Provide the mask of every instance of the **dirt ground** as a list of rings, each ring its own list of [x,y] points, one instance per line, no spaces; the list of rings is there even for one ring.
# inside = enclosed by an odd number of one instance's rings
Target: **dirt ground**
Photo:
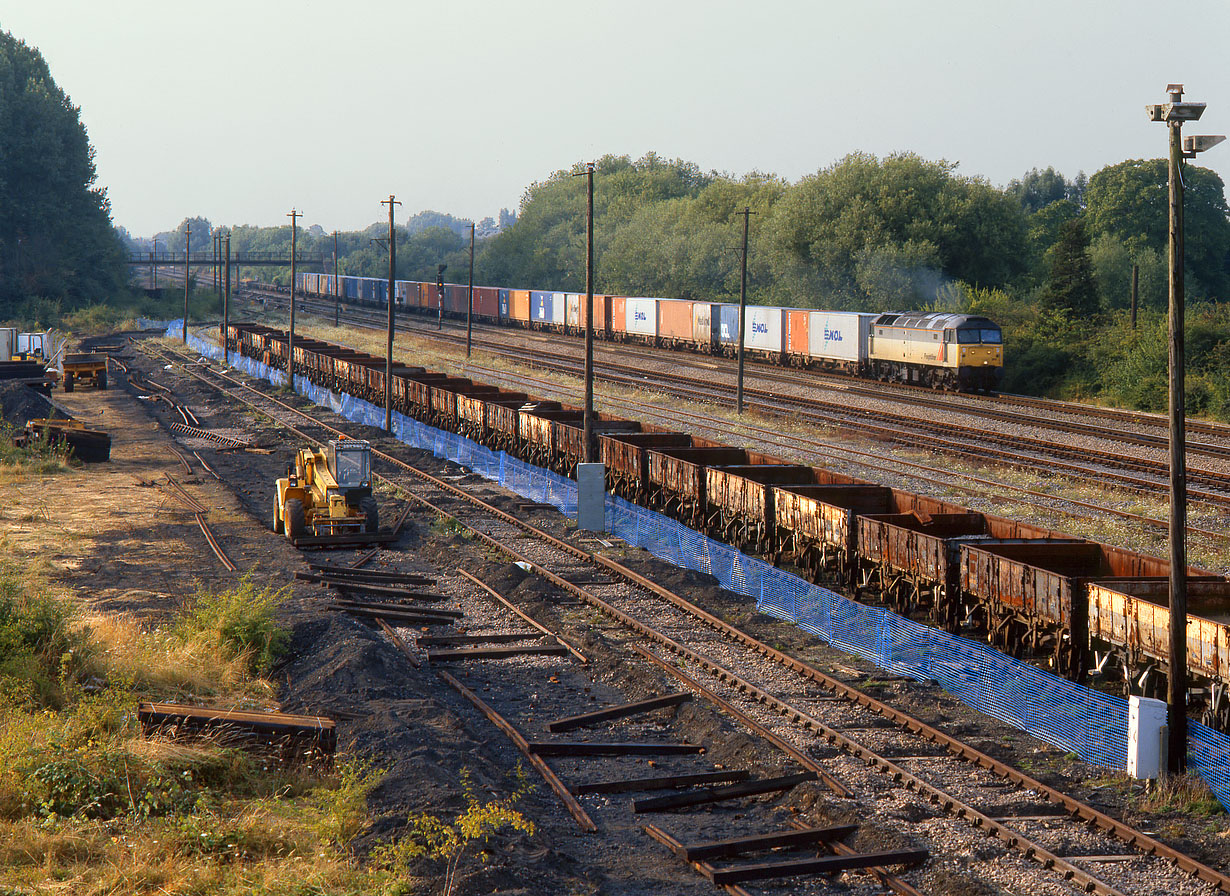
[[[269,454],[219,450],[169,433],[170,408],[125,387],[125,378],[113,371],[113,389],[54,395],[76,418],[106,427],[113,436],[112,461],[48,476],[0,480],[0,516],[7,552],[49,564],[55,576],[97,612],[127,612],[156,623],[201,587],[226,587],[244,573],[259,583],[292,589],[284,620],[293,632],[292,652],[277,672],[284,711],[322,713],[338,718],[343,748],[365,756],[389,772],[371,798],[372,827],[359,844],[360,851],[401,831],[410,812],[458,813],[464,806],[461,778],[468,771],[480,793],[497,795],[510,790],[520,758],[507,738],[444,684],[427,663],[416,669],[378,629],[324,608],[330,595],[293,577],[307,570],[307,557],[269,529],[272,484],[291,458],[294,443],[268,420],[224,405],[211,392],[174,370],[160,370],[136,353],[133,359],[195,410],[205,426],[243,434],[273,450]],[[935,688],[889,680],[870,666],[824,647],[796,627],[757,615],[749,602],[720,590],[711,579],[667,566],[634,550],[624,560],[750,632],[850,681],[863,682],[904,709],[1187,850],[1218,868],[1230,867],[1230,828],[1224,815],[1194,820],[1180,812],[1140,812],[1140,786],[1080,763],[1006,726],[970,711]],[[521,691],[501,688],[518,668],[484,666],[454,674],[520,724],[566,714],[563,694],[584,690],[594,702],[613,703],[674,689],[655,674],[622,663],[610,643],[619,637],[591,613],[578,610],[541,581],[441,526],[426,514],[411,512],[399,542],[372,565],[453,580],[459,567],[471,571],[595,656],[589,668],[544,676],[537,665],[524,671]],[[468,870],[459,893],[713,893],[715,888],[647,839],[620,799],[597,805],[593,813],[604,834],[584,835],[532,771],[535,788],[521,808],[539,827],[534,837],[498,838],[487,861]],[[701,740],[710,746],[709,762],[758,766],[766,774],[781,773],[781,759],[704,706],[694,702],[662,716],[671,740]],[[173,478],[199,503],[240,573],[229,573],[210,551],[192,513],[166,484]],[[777,805],[762,801],[764,827],[813,805],[823,815],[824,799],[805,786]],[[572,538],[576,533],[557,513],[533,510],[535,522]],[[462,472],[432,457],[401,448],[427,471]],[[958,892],[972,882],[933,882],[932,892]],[[566,779],[579,772],[572,759],[553,763]],[[438,883],[425,869],[419,892],[438,892]],[[391,519],[395,498],[381,494],[383,519]],[[518,512],[518,499],[504,492],[499,500],[509,512]],[[330,563],[355,559],[352,552],[317,558]],[[653,729],[619,728],[631,740]],[[218,473],[220,481],[205,471],[194,450]],[[378,430],[362,434],[386,448]]]

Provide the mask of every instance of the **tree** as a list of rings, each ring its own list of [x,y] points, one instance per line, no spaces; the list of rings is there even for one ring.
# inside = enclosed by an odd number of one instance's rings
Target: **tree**
[[[206,218],[198,216],[190,218],[185,218],[173,234],[169,235],[169,242],[166,246],[166,251],[181,252],[185,250],[186,239],[191,239],[190,252],[203,252],[210,251],[213,227],[210,221]],[[290,228],[286,227],[288,246]]]
[[[827,288],[849,293],[851,303],[867,307],[901,306],[931,299],[935,296],[901,296],[867,292],[870,285],[955,278],[979,286],[1002,286],[1025,270],[1025,215],[1018,201],[980,179],[956,176],[954,163],[927,161],[914,154],[896,154],[881,160],[870,154],[854,154],[791,187],[775,206],[770,229],[777,249],[779,273],[806,271],[814,282],[823,282]],[[885,277],[895,260],[908,265],[902,276]],[[918,264],[930,267],[929,277],[919,279]],[[826,308],[840,303],[825,296]]]
[[[125,250],[110,221],[110,207],[104,190],[95,186],[94,153],[76,107],[57,86],[41,53],[6,32],[0,32],[0,298],[9,301],[32,296],[62,299],[70,307],[101,300],[123,289],[128,277]]]
[[[1053,309],[1068,311],[1079,317],[1093,315],[1099,311],[1098,291],[1089,250],[1089,242],[1082,219],[1078,218],[1067,222],[1061,228],[1059,241],[1052,250],[1050,276],[1041,294],[1042,303]]]
[[[1049,165],[1043,172],[1034,167],[1021,178],[1010,181],[1005,192],[1016,197],[1027,213],[1033,214],[1054,202],[1077,199],[1077,188]]]
[[[1109,233],[1135,254],[1149,248],[1165,257],[1168,250],[1168,162],[1162,159],[1138,160],[1127,161],[1101,169],[1090,178],[1086,194],[1088,231],[1094,237]],[[1230,271],[1227,267],[1230,250],[1230,210],[1227,206],[1224,183],[1218,175],[1209,169],[1188,164],[1183,167],[1184,190],[1185,260],[1187,290],[1190,298],[1225,297],[1230,293]]]

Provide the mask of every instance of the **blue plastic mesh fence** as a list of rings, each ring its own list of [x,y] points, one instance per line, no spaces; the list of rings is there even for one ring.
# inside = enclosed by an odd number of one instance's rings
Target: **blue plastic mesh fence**
[[[606,505],[607,529],[612,535],[676,565],[714,576],[725,589],[755,599],[759,611],[793,623],[834,646],[864,658],[893,673],[921,680],[933,680],[968,706],[1010,724],[1091,763],[1118,770],[1126,768],[1128,704],[1125,699],[1101,693],[1017,661],[981,643],[954,636],[877,608],[857,603],[711,539],[671,519],[608,494]],[[567,515],[576,515],[576,484],[571,480],[400,414],[394,414],[394,434],[403,442],[455,462],[529,500],[554,506]],[[1230,809],[1230,737],[1193,722],[1189,742],[1189,766],[1205,780],[1223,805]],[[295,385],[302,394],[354,421],[382,427],[385,411],[364,401],[333,393],[300,378]],[[232,353],[229,363],[255,377],[285,382],[282,373]],[[220,359],[222,349],[189,335],[189,344],[204,356]]]

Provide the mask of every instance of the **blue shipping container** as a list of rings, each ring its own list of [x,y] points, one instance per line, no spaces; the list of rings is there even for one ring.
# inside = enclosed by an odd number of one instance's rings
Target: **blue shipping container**
[[[739,328],[739,305],[714,303],[711,320],[713,330],[713,344],[737,344]]]
[[[498,292],[498,316],[500,321],[505,321],[509,319],[510,313],[510,290],[501,288]]]
[[[549,326],[554,321],[554,293],[542,291],[531,291],[530,298],[530,318],[533,323],[545,326]]]

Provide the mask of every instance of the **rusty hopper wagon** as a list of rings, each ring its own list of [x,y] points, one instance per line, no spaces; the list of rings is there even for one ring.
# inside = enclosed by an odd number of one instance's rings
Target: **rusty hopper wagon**
[[[889,512],[859,514],[856,552],[860,571],[855,594],[879,595],[892,608],[903,615],[921,617],[950,632],[958,633],[968,613],[960,598],[960,545],[967,543],[1065,539],[1060,533],[986,514],[970,512],[946,502],[892,490]]]
[[[802,568],[814,581],[839,584],[857,598],[878,600],[908,616],[925,619],[954,633],[987,638],[1008,653],[1045,659],[1057,672],[1080,679],[1092,663],[1103,675],[1121,666],[1126,690],[1139,693],[1159,686],[1168,636],[1166,561],[982,513],[965,507],[680,433],[601,415],[596,431],[611,490],[693,527]],[[391,386],[397,411],[462,433],[479,443],[537,465],[570,474],[581,454],[582,411],[417,368],[395,367]],[[1192,680],[1202,683],[1193,696],[1208,695],[1206,718],[1230,731],[1230,582],[1190,569],[1192,610],[1187,629]],[[295,347],[302,374],[318,384],[382,404],[385,359],[307,339]],[[260,325],[240,324],[229,328],[230,349],[284,369],[285,334]]]
[[[1048,653],[1055,671],[1080,681],[1088,669],[1089,621],[1088,584],[1096,580],[1112,578],[1166,578],[1169,570],[1168,561],[1091,542],[1043,541],[1039,542],[989,542],[960,545],[961,589],[964,598],[980,617],[980,628],[988,632],[990,642],[1011,655]]]

